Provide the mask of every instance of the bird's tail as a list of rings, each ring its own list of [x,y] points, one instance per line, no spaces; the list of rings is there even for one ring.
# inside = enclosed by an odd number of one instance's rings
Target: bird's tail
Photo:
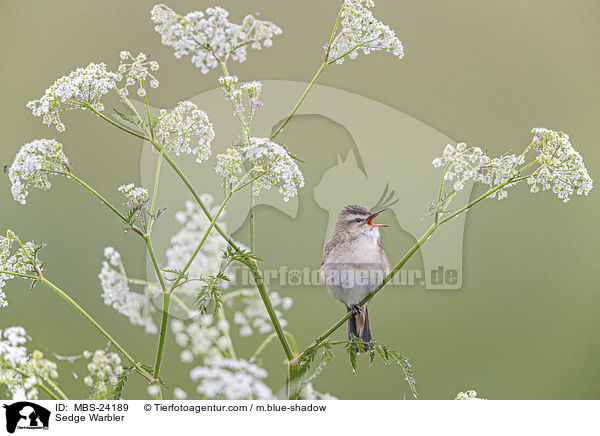
[[[365,306],[360,314],[356,315],[352,314],[348,320],[348,339],[350,340],[354,337],[359,338],[363,343],[368,343],[372,341],[372,336],[370,324],[369,320],[369,316],[367,307]],[[366,353],[370,349],[368,345],[365,345],[364,350]],[[362,350],[356,349],[354,350],[358,353]],[[350,308],[346,309],[350,312]]]

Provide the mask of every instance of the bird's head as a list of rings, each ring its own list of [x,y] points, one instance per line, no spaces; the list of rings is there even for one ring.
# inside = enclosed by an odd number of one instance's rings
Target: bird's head
[[[351,237],[359,236],[362,234],[378,234],[378,227],[387,227],[387,224],[374,224],[373,219],[385,210],[383,210],[373,213],[364,207],[357,205],[347,205],[338,215],[335,226],[335,233],[341,232]]]

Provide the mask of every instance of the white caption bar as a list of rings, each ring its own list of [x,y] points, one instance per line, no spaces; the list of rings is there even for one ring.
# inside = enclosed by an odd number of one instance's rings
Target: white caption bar
[[[419,435],[424,434],[465,435],[576,434],[598,434],[600,427],[597,420],[599,401],[313,401],[150,401],[59,401],[5,402],[0,419],[0,435],[5,431],[21,436],[41,434],[32,430],[43,430],[43,435],[146,435],[196,434],[221,435],[296,435],[337,434],[345,432],[362,435],[380,433]]]

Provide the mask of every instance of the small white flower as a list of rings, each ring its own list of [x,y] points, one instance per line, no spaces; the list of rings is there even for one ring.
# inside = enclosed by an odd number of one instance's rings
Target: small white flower
[[[116,83],[119,78],[118,74],[107,70],[106,65],[102,63],[98,64],[90,63],[87,67],[79,68],[69,74],[58,79],[46,90],[44,95],[38,100],[31,101],[26,105],[32,112],[34,116],[41,116],[44,124],[48,125],[55,124],[58,131],[64,131],[65,127],[60,117],[60,112],[73,109],[81,109],[85,110],[88,105],[98,111],[103,111],[104,107],[100,101],[101,97],[116,87]]]
[[[432,163],[434,167],[445,167],[444,180],[449,181],[454,180],[453,187],[454,192],[463,190],[467,182],[472,181],[482,183],[488,185],[493,188],[507,181],[517,161],[517,156],[513,155],[505,155],[495,158],[490,158],[478,147],[474,147],[468,148],[465,143],[460,143],[455,147],[450,144],[446,145],[441,157],[434,159]],[[496,197],[500,199],[506,198],[507,194],[505,190],[500,190],[489,197],[493,198]]]
[[[131,324],[144,327],[146,333],[151,334],[156,334],[158,329],[152,317],[156,310],[155,306],[151,302],[152,294],[158,290],[150,286],[146,287],[143,294],[131,291],[129,285],[121,258],[120,254],[112,247],[108,247],[104,249],[104,254],[107,260],[103,262],[99,277],[103,291],[102,295],[105,304],[112,307],[120,313],[128,318]],[[86,356],[86,351],[83,356],[87,359],[91,356]]]
[[[220,76],[219,82],[226,95],[226,99],[229,100],[234,110],[234,114],[240,121],[247,130],[252,123],[253,117],[256,109],[262,105],[260,98],[262,90],[262,83],[258,81],[245,82],[238,86],[236,86],[238,79],[236,76]]]
[[[155,131],[156,136],[163,144],[166,151],[172,151],[178,156],[183,153],[191,154],[195,156],[198,164],[210,157],[211,153],[211,143],[215,137],[215,132],[213,126],[205,112],[198,109],[196,105],[189,101],[178,102],[176,107],[171,111],[162,110]]]
[[[130,210],[136,210],[140,211],[146,206],[150,199],[148,190],[146,188],[136,187],[132,182],[131,184],[123,185],[117,189],[122,193],[126,200],[126,204]]]
[[[153,397],[157,395],[160,391],[160,386],[158,385],[152,384],[154,385],[149,385],[147,388],[147,392],[149,396]]]
[[[531,193],[536,193],[540,190],[551,190],[566,203],[573,194],[588,195],[594,184],[585,166],[582,156],[571,145],[567,134],[543,128],[536,128],[531,131],[534,135],[531,145],[520,155],[508,154],[491,159],[478,147],[469,148],[463,143],[459,143],[456,148],[448,143],[441,158],[437,158],[432,162],[435,167],[448,166],[444,175],[444,180],[456,180],[453,186],[455,191],[460,191],[466,182],[470,180],[488,185],[494,188],[512,180],[522,168],[525,172],[519,175],[527,178]],[[489,196],[501,200],[507,197],[507,189],[516,183],[509,183]],[[531,162],[525,166],[529,154],[537,154]]]
[[[53,139],[38,139],[22,146],[8,172],[8,175],[12,185],[11,191],[14,199],[24,205],[29,192],[32,187],[44,190],[50,189],[51,185],[49,180],[50,176],[54,173],[68,174],[70,163],[62,148],[62,144]]]
[[[260,334],[264,334],[272,332],[273,328],[268,314],[256,290],[243,290],[236,299],[236,303],[243,306],[234,313],[233,323],[239,326],[239,332],[240,336],[251,336],[255,330]],[[284,328],[287,324],[287,320],[284,319],[280,310],[289,310],[293,304],[293,300],[289,297],[281,298],[277,292],[269,292],[271,303],[280,322]]]
[[[58,377],[57,367],[55,362],[45,359],[43,353],[38,350],[28,351],[26,345],[30,339],[23,327],[10,327],[0,331],[0,385],[5,385],[14,400],[37,399],[38,393],[36,386],[41,381],[49,381]]]
[[[485,398],[481,398],[477,396],[477,392],[473,390],[468,390],[470,391],[463,392],[459,392],[456,397],[455,400],[485,400]]]
[[[226,153],[217,155],[217,165],[215,169],[216,173],[222,177],[225,185],[228,187],[235,185],[238,181],[239,177],[243,172],[243,166],[244,158],[238,150],[234,148],[228,148]]]
[[[365,54],[381,50],[389,52],[400,59],[404,56],[403,46],[393,30],[374,17],[369,8],[374,6],[374,2],[370,0],[344,0],[341,13],[340,28],[335,37],[328,56],[328,61],[342,64],[346,56],[353,60],[358,56],[359,49]]]
[[[148,61],[146,55],[141,52],[136,56],[132,56],[130,52],[126,51],[120,51],[120,57],[121,61],[117,71],[119,75],[118,81],[124,80],[126,84],[118,91],[124,96],[128,95],[128,87],[139,83],[137,94],[141,97],[146,96],[146,91],[145,86],[149,83],[152,88],[158,88],[159,82],[151,72],[159,70],[159,64],[155,61]]]
[[[272,392],[261,380],[267,376],[267,372],[263,369],[242,359],[237,360],[220,357],[206,358],[203,366],[199,366],[193,369],[190,373],[192,380],[199,381],[197,388],[198,393],[210,399],[227,399],[231,400],[250,399],[255,399],[262,400],[275,398]]]
[[[182,389],[178,387],[176,387],[173,392],[174,396],[174,399],[183,400],[187,399],[187,393]]]
[[[32,242],[22,243],[16,235],[11,230],[7,230],[6,236],[0,236],[0,270],[6,272],[0,273],[0,308],[7,307],[8,303],[3,289],[7,280],[17,277],[9,273],[27,274],[37,269],[41,271],[42,265],[36,254],[38,246]],[[18,249],[13,253],[13,246],[16,241],[18,244]]]
[[[284,196],[284,202],[297,195],[298,189],[304,186],[304,178],[296,162],[290,155],[285,148],[280,145],[275,143],[267,138],[253,138],[249,139],[249,144],[241,146],[241,149],[245,156],[245,159],[251,164],[253,172],[252,177],[256,176],[263,172],[266,173],[252,183],[255,195],[258,195],[262,189],[269,189],[273,186],[279,186],[279,192]]]
[[[161,36],[161,43],[174,48],[176,58],[189,55],[193,64],[204,74],[219,66],[219,61],[225,62],[230,58],[241,63],[245,61],[249,44],[253,49],[261,49],[261,44],[265,47],[270,47],[274,36],[283,33],[279,27],[270,22],[258,20],[250,14],[244,18],[241,24],[234,24],[228,20],[229,12],[218,6],[208,8],[205,12],[195,11],[182,16],[163,4],[155,5],[151,12],[151,19],[156,24],[155,29]]]
[[[84,358],[89,361],[87,367],[89,374],[84,379],[84,383],[88,386],[92,386],[97,383],[97,391],[100,393],[106,393],[107,388],[105,383],[111,381],[124,371],[121,365],[121,359],[116,353],[108,352],[99,348],[92,353],[85,353]]]
[[[531,131],[534,135],[532,146],[533,150],[538,153],[536,159],[540,166],[538,170],[528,179],[528,183],[533,186],[529,190],[533,193],[538,192],[539,188],[543,190],[551,190],[566,203],[573,194],[580,195],[588,195],[593,187],[593,182],[585,166],[582,156],[573,148],[567,134],[543,128],[536,128]]]

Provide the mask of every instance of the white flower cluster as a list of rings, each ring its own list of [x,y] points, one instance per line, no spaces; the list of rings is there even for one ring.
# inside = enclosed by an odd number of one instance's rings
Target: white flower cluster
[[[176,107],[169,112],[163,109],[160,113],[160,117],[157,123],[155,131],[156,137],[163,142],[166,151],[172,151],[178,156],[182,153],[186,153],[194,155],[198,164],[209,158],[211,154],[211,143],[215,137],[215,132],[213,126],[205,112],[198,109],[196,105],[189,101],[178,102]]]
[[[137,187],[132,183],[131,184],[123,185],[117,189],[122,193],[126,200],[126,204],[130,210],[136,210],[139,212],[143,210],[149,201],[150,197],[147,188]]]
[[[235,311],[233,320],[235,324],[239,326],[239,334],[244,337],[252,335],[255,330],[260,334],[270,333],[273,329],[269,316],[256,290],[243,290],[237,300],[243,305],[243,309]],[[277,292],[270,292],[269,295],[277,316],[283,328],[287,325],[287,321],[282,317],[282,313],[276,309],[289,310],[293,304],[292,298],[288,297],[281,298]]]
[[[235,186],[239,180],[239,176],[243,173],[243,167],[244,157],[236,148],[228,148],[226,152],[221,154],[217,155],[217,164],[215,168],[216,173],[222,177],[224,183],[228,190]]]
[[[255,195],[258,195],[262,189],[268,190],[273,186],[279,186],[279,191],[283,196],[285,202],[296,195],[298,188],[304,187],[304,178],[296,162],[290,155],[284,147],[266,138],[250,138],[249,144],[243,146],[242,150],[246,158],[250,163],[255,174],[259,174],[264,171],[267,171],[264,175],[254,182],[253,186]]]
[[[238,86],[237,83],[239,79],[235,76],[220,76],[219,83],[226,94],[226,99],[230,101],[235,115],[242,124],[245,130],[249,131],[254,115],[256,109],[262,105],[260,98],[262,91],[262,83],[258,81],[245,82]]]
[[[400,59],[404,56],[403,46],[392,29],[375,18],[369,8],[374,6],[374,2],[370,0],[344,0],[341,12],[341,29],[335,37],[329,52],[328,61],[342,64],[347,54],[350,59],[356,59],[361,48],[365,54],[375,51],[383,50],[391,53]]]
[[[262,105],[260,98],[262,91],[262,83],[259,81],[255,81],[245,82],[238,86],[236,86],[238,79],[236,76],[221,76],[219,79],[219,83],[225,92],[227,99],[231,101],[236,113],[244,113],[244,97],[246,98],[247,102],[251,109]]]
[[[229,12],[218,6],[206,9],[205,12],[195,11],[182,16],[163,4],[158,4],[151,10],[151,19],[156,24],[155,29],[161,36],[161,41],[164,45],[174,47],[176,59],[191,54],[191,62],[205,74],[217,67],[220,62],[226,62],[229,57],[241,63],[246,60],[248,44],[255,49],[271,46],[273,37],[282,33],[279,27],[270,22],[258,20],[250,14],[244,18],[241,24],[234,24],[228,20]]]
[[[105,304],[112,307],[120,313],[128,318],[131,324],[144,327],[146,333],[151,334],[156,334],[158,329],[151,315],[157,310],[151,302],[152,295],[158,290],[150,286],[145,287],[144,294],[137,293],[130,290],[129,283],[120,254],[113,247],[107,247],[104,251],[104,255],[107,260],[103,262],[99,277],[103,291],[102,295]]]
[[[0,271],[5,271],[5,273],[0,273],[0,308],[8,305],[6,296],[3,290],[7,280],[17,277],[9,273],[27,274],[33,271],[35,267],[41,268],[41,263],[36,257],[36,250],[38,247],[32,242],[28,242],[22,245],[18,238],[11,230],[7,230],[6,236],[0,236]],[[12,251],[13,245],[16,240],[20,246],[13,255]]]
[[[11,394],[13,400],[37,399],[38,395],[37,385],[44,382],[58,377],[57,367],[55,362],[45,359],[42,352],[38,350],[29,353],[25,345],[30,339],[23,327],[10,327],[0,331],[0,385],[5,385]]]
[[[493,188],[509,181],[516,176],[526,177],[532,193],[542,190],[551,190],[566,203],[573,194],[588,195],[593,186],[593,182],[585,166],[582,156],[571,145],[567,134],[543,128],[536,128],[531,131],[534,135],[532,142],[520,156],[508,154],[495,158],[490,158],[478,147],[468,148],[465,143],[460,143],[455,147],[449,144],[445,148],[442,157],[434,159],[432,163],[434,167],[445,167],[444,180],[454,181],[453,190],[458,191],[463,189],[467,181],[471,180],[485,184]],[[506,188],[515,184],[510,183],[489,196],[493,199],[496,195],[499,200],[507,197]],[[528,154],[536,154],[533,161],[526,164]]]
[[[186,210],[175,213],[175,218],[182,226],[181,230],[170,239],[171,245],[166,252],[168,270],[182,270],[194,252],[210,223],[206,216],[197,204],[188,200],[185,204]],[[194,278],[216,275],[219,271],[222,259],[221,253],[226,248],[227,244],[218,234],[215,230],[212,230],[188,270],[188,276]],[[190,281],[177,288],[175,294],[190,306],[202,286],[202,283],[195,281]],[[202,194],[201,199],[214,217],[219,207],[212,207],[213,199],[210,194]],[[220,226],[224,227],[221,217],[217,222]],[[227,281],[221,284],[223,288],[227,288]]]
[[[120,51],[120,57],[121,61],[117,71],[119,75],[118,81],[125,79],[125,86],[119,90],[122,95],[128,96],[128,86],[132,86],[139,82],[139,87],[137,93],[141,98],[146,95],[145,83],[150,83],[151,88],[158,88],[159,82],[151,72],[159,70],[159,64],[155,61],[148,61],[147,57],[144,53],[140,52],[137,56],[133,57],[129,51]]]
[[[48,125],[55,124],[58,131],[65,131],[65,126],[60,117],[60,111],[75,109],[86,109],[87,104],[101,112],[104,108],[100,101],[101,97],[117,86],[119,75],[106,69],[105,63],[96,64],[91,62],[87,67],[78,68],[69,74],[58,79],[46,90],[44,95],[38,100],[30,101],[27,106],[32,112],[34,116],[41,116],[44,124]]]
[[[273,186],[279,186],[279,192],[283,193],[284,202],[297,195],[298,189],[304,186],[304,178],[297,164],[284,147],[266,138],[251,137],[248,144],[239,146],[237,150],[229,149],[226,154],[218,154],[216,172],[223,177],[225,184],[229,186],[237,180],[237,175],[243,173],[243,163],[247,160],[251,168],[251,177],[256,177],[263,173],[265,173],[253,182],[254,195],[258,195],[262,189],[269,189]],[[239,158],[243,155],[243,160]]]
[[[532,193],[538,192],[540,188],[544,190],[551,190],[566,203],[574,193],[578,195],[588,195],[593,186],[593,182],[585,166],[582,156],[571,145],[568,135],[562,132],[557,132],[543,128],[536,128],[532,130],[533,136],[532,149],[538,153],[536,159],[540,166],[527,180]]]
[[[209,315],[202,315],[186,324],[181,320],[175,319],[171,322],[171,326],[176,342],[182,349],[180,356],[181,361],[185,363],[191,363],[196,359],[223,355],[231,345],[231,341],[229,335],[229,323],[224,319],[215,320],[213,316]]]
[[[455,147],[449,144],[445,147],[442,157],[434,159],[432,163],[435,168],[446,167],[444,178],[445,181],[454,181],[453,188],[456,192],[462,190],[467,182],[471,180],[488,185],[493,188],[498,186],[507,181],[512,174],[518,159],[520,164],[524,162],[523,158],[519,158],[515,155],[505,155],[495,158],[491,158],[478,147],[469,147],[464,143],[460,143]],[[500,200],[506,198],[507,193],[506,189],[501,189],[491,194],[490,198],[496,197]]]
[[[302,400],[337,400],[338,398],[328,393],[323,393],[316,391],[311,383],[307,383],[302,389],[300,394]]]
[[[117,376],[123,372],[123,368],[121,364],[121,360],[118,354],[99,349],[92,352],[87,350],[83,351],[83,356],[88,362],[87,367],[89,374],[83,380],[86,385],[91,387],[98,383],[97,390],[100,392],[106,389],[106,382],[107,382],[114,386],[119,382]]]
[[[477,392],[473,390],[469,390],[465,392],[459,392],[456,397],[455,400],[485,400],[485,398],[481,398],[477,396]]]
[[[62,148],[62,144],[53,139],[37,139],[22,146],[17,155],[8,172],[8,175],[12,185],[11,191],[14,199],[24,205],[31,187],[47,190],[51,187],[49,179],[52,172],[68,173],[70,163]]]
[[[212,399],[227,399],[231,400],[252,399],[264,400],[269,399],[276,399],[272,392],[261,380],[268,376],[267,371],[242,359],[227,359],[219,357],[205,359],[205,366],[199,366],[193,369],[190,373],[192,380],[200,382],[197,387],[197,392],[207,398]]]

